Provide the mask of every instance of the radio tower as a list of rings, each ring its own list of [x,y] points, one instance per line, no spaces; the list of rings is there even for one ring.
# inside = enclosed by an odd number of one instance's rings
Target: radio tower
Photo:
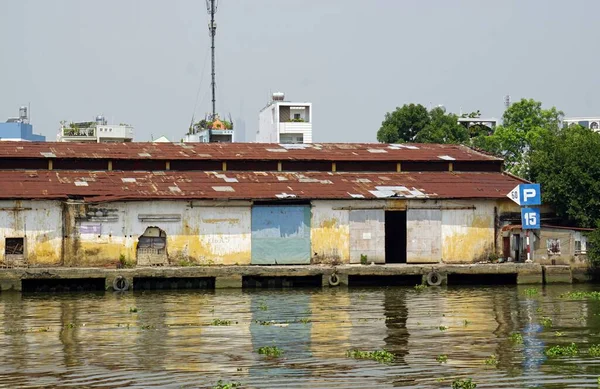
[[[211,84],[212,94],[212,120],[215,120],[216,116],[216,104],[215,91],[216,87],[215,74],[215,38],[216,30],[217,26],[215,20],[215,14],[217,10],[218,6],[218,0],[206,0],[207,10],[210,16],[210,21],[208,25],[209,31],[209,35],[211,38],[211,74],[212,80]]]

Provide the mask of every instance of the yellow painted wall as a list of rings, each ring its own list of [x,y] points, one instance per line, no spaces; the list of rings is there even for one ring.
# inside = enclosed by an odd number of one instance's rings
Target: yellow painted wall
[[[0,261],[4,263],[5,246],[6,238],[24,238],[24,258],[30,266],[56,266],[61,264],[62,233],[61,210],[61,205],[58,201],[0,200],[0,257]]]
[[[311,239],[312,263],[348,263],[350,256],[350,238],[348,216],[350,211],[346,210],[334,210],[333,207],[336,207],[336,202],[318,201],[314,201],[313,204],[311,222]]]

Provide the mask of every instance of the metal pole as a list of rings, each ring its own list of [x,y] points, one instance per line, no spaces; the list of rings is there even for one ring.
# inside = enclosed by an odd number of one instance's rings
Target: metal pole
[[[530,240],[529,231],[531,230],[526,230],[526,245],[527,259],[528,261],[531,260],[530,244]]]
[[[215,73],[215,36],[216,32],[215,19],[215,0],[211,0],[210,8],[211,20],[210,28],[211,42],[211,56],[212,70],[211,74],[212,78],[212,120],[215,120],[216,116],[216,107],[215,90],[216,86]]]

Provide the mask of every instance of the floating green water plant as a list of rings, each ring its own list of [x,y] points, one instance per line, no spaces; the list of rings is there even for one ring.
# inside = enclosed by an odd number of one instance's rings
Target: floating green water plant
[[[492,354],[489,357],[484,360],[484,364],[489,365],[495,366],[498,364],[498,360],[496,355]]]
[[[464,327],[467,327],[470,323],[471,322],[465,319],[463,322]]]
[[[588,350],[588,354],[591,356],[596,357],[600,357],[600,344],[598,345],[591,345],[589,349]]]
[[[136,307],[130,307],[129,310],[130,313],[136,313],[138,312],[138,308]]]
[[[426,289],[427,287],[427,285],[423,284],[417,284],[419,285],[415,285],[414,288],[415,291],[420,292]]]
[[[457,379],[452,382],[451,388],[454,389],[475,389],[477,386],[477,384],[473,382],[471,378],[466,378],[468,379]]]
[[[283,353],[283,351],[276,346],[264,346],[262,347],[261,347],[257,350],[258,354],[274,358],[280,357]]]
[[[347,351],[347,356],[354,359],[364,359],[373,360],[380,363],[392,363],[395,359],[395,355],[387,350],[365,351],[361,351],[355,349]]]
[[[600,300],[600,291],[593,291],[589,292],[583,291],[571,291],[573,292],[569,292],[561,294],[560,297],[562,298],[578,300],[585,299],[591,299]]]
[[[522,344],[523,342],[523,337],[521,333],[517,332],[514,332],[510,334],[509,339],[515,344]]]
[[[571,344],[567,346],[563,346],[557,345],[551,347],[545,351],[545,354],[550,357],[571,356],[576,356],[579,352],[578,347],[575,343],[571,343]]]
[[[438,327],[440,331],[445,331],[449,328],[446,326],[445,326],[442,325]]]
[[[211,323],[210,325],[213,326],[230,326],[232,323],[232,321],[230,320],[214,319]]]
[[[268,309],[268,305],[266,303],[262,302],[261,302],[259,306],[259,309],[263,311],[267,311]]]
[[[448,358],[448,356],[444,354],[441,354],[437,356],[436,359],[437,362],[443,363],[447,362]]]
[[[230,389],[241,388],[241,383],[237,382],[232,382],[228,383],[224,382],[221,380],[220,379],[214,387],[213,385],[213,389]]]
[[[542,317],[540,320],[540,324],[544,327],[552,327],[553,322],[551,318],[547,317]]]
[[[528,288],[526,289],[525,290],[525,295],[528,296],[534,296],[538,295],[539,292],[538,289],[534,288]]]

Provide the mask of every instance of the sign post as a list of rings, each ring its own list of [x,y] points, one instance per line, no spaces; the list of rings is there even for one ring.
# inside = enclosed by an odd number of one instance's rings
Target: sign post
[[[531,206],[537,206],[541,205],[541,189],[539,184],[520,184],[507,194],[510,199],[522,207],[521,210],[521,224],[522,228],[525,232],[526,238],[526,246],[527,260],[531,261],[531,251],[529,231],[539,229],[541,228],[541,217],[539,208]]]

